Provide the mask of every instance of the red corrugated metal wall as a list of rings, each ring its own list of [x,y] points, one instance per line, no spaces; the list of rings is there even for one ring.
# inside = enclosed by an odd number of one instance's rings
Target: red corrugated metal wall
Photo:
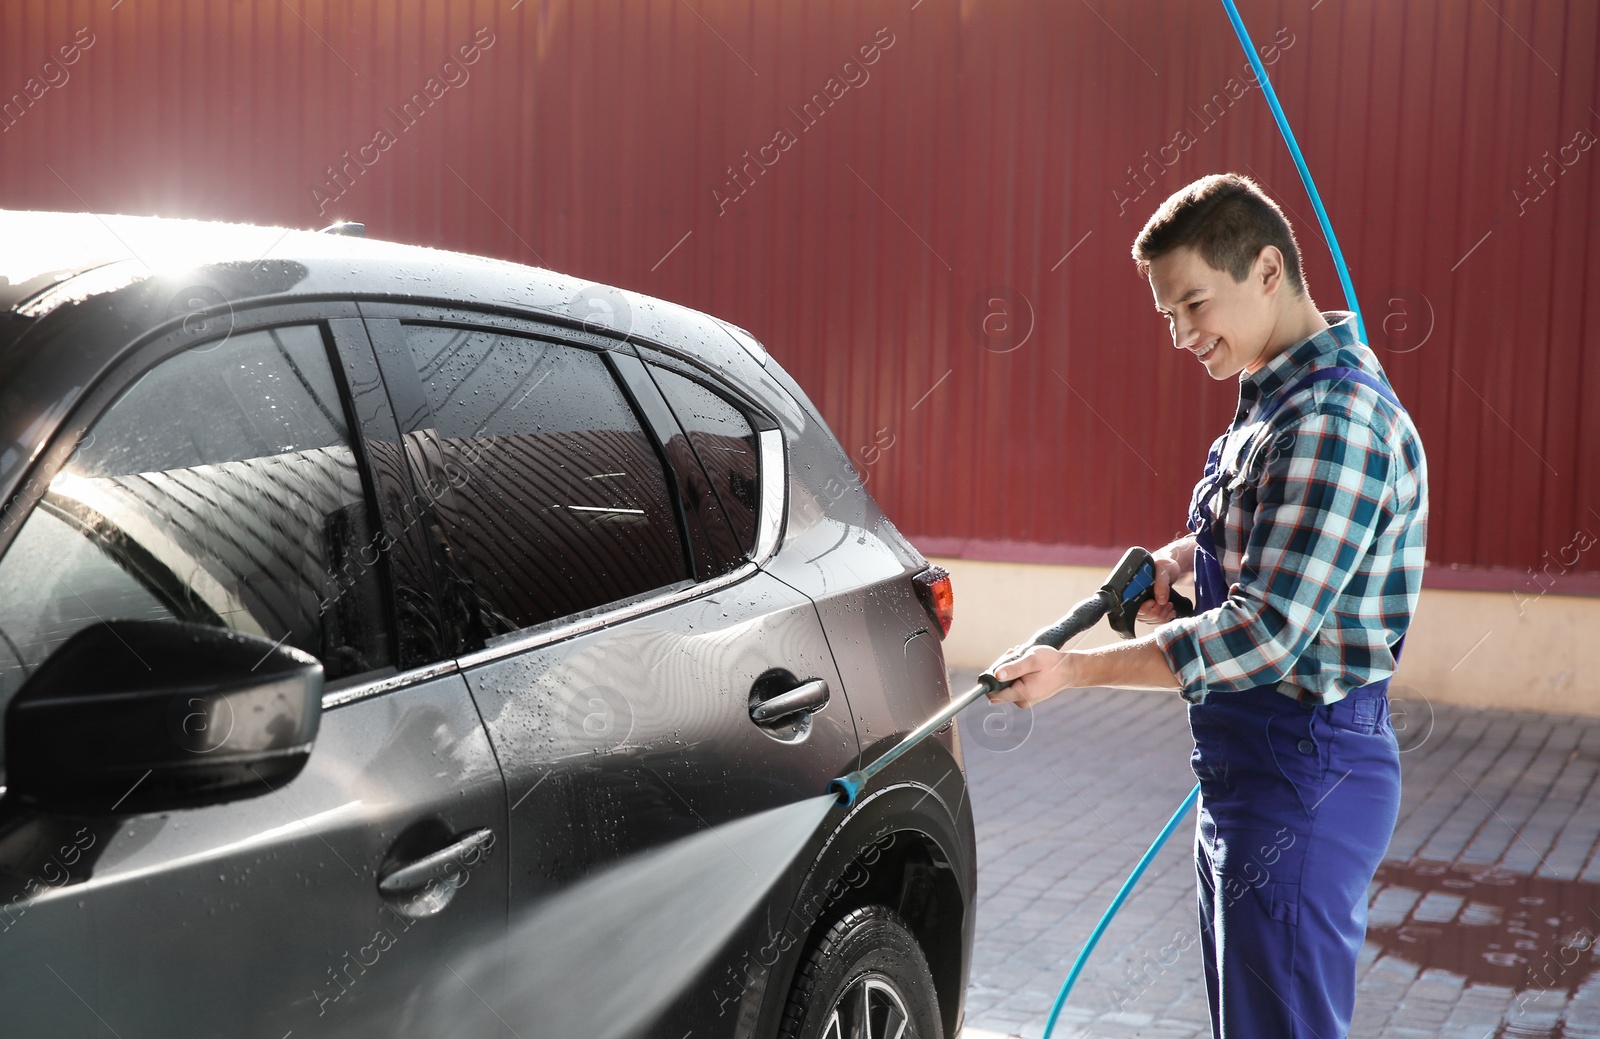
[[[1325,309],[1343,302],[1305,193],[1217,2],[1155,0],[505,0],[428,5],[367,0],[26,0],[0,14],[0,205],[133,212],[316,226],[337,215],[367,221],[370,234],[533,262],[688,303],[751,328],[812,393],[900,528],[948,550],[952,539],[979,539],[978,553],[1049,556],[1040,546],[1154,544],[1175,533],[1207,443],[1230,417],[1233,393],[1174,351],[1127,256],[1132,237],[1161,198],[1197,175],[1231,169],[1257,176],[1298,223],[1311,290]],[[1504,587],[1544,563],[1548,574],[1599,572],[1600,474],[1600,418],[1582,406],[1600,397],[1600,179],[1599,7],[1592,2],[1327,0],[1281,3],[1241,3],[1338,229],[1379,355],[1418,421],[1430,456],[1434,512],[1429,554],[1436,566],[1505,567]]]

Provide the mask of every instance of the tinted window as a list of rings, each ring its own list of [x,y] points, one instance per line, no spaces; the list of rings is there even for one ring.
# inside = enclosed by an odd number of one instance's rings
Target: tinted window
[[[448,542],[448,577],[469,603],[469,620],[482,640],[645,593],[689,578],[677,519],[659,456],[600,354],[574,347],[487,331],[410,325],[405,332],[434,416],[434,428],[410,434],[412,457],[426,486],[454,488],[435,497]]]
[[[388,639],[365,498],[329,356],[319,328],[301,326],[246,333],[180,354],[155,367],[122,395],[91,429],[0,560],[0,704],[6,700],[58,644],[96,620],[170,618],[219,625],[295,646],[322,658],[330,680],[388,664]]]
[[[652,366],[652,374],[702,462],[714,490],[746,553],[753,551],[759,515],[759,455],[756,432],[745,415],[725,398],[697,382],[661,367]]]

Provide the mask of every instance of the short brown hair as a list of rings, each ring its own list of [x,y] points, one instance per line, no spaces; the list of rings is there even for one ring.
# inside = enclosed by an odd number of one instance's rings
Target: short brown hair
[[[1306,295],[1300,252],[1292,229],[1278,206],[1252,179],[1236,173],[1207,175],[1172,194],[1149,219],[1133,245],[1132,254],[1141,275],[1148,276],[1150,261],[1182,247],[1193,247],[1210,267],[1227,272],[1237,283],[1247,278],[1263,246],[1274,245],[1284,258],[1288,278],[1297,295]]]

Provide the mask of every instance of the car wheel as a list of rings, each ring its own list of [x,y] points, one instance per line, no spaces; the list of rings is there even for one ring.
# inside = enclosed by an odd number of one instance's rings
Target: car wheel
[[[816,941],[797,972],[781,1032],[782,1039],[939,1039],[942,1035],[936,988],[923,951],[903,921],[887,907],[876,905],[854,909],[836,922]]]

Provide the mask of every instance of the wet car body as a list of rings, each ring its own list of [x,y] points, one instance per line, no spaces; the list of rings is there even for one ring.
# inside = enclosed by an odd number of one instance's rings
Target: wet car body
[[[287,778],[181,805],[135,790],[52,808],[48,775],[0,798],[0,1031],[9,1036],[134,1035],[503,1035],[559,1018],[571,1035],[778,1036],[798,969],[830,922],[860,906],[888,906],[914,934],[937,989],[942,1030],[956,1035],[972,942],[975,859],[971,816],[953,727],[899,760],[849,808],[833,807],[780,869],[758,870],[732,847],[676,881],[686,901],[728,869],[760,897],[702,933],[640,939],[659,985],[628,988],[641,965],[576,939],[595,919],[560,916],[597,877],[618,875],[695,838],[823,795],[829,779],[871,760],[949,699],[938,626],[915,589],[928,564],[882,515],[807,396],[743,330],[674,304],[515,264],[337,235],[84,214],[0,214],[0,251],[12,254],[0,296],[0,579],[38,645],[11,638],[11,699],[78,628],[103,617],[95,593],[162,623],[220,624],[325,665],[315,743]],[[603,424],[516,425],[526,401],[554,415],[610,408]],[[606,896],[603,903],[647,933],[652,907]],[[171,724],[220,732],[219,699]],[[608,499],[588,482],[632,475],[639,487]],[[591,988],[575,991],[557,966],[579,956]],[[784,694],[803,706],[773,718],[762,712]],[[568,934],[529,930],[528,921],[565,920]]]

